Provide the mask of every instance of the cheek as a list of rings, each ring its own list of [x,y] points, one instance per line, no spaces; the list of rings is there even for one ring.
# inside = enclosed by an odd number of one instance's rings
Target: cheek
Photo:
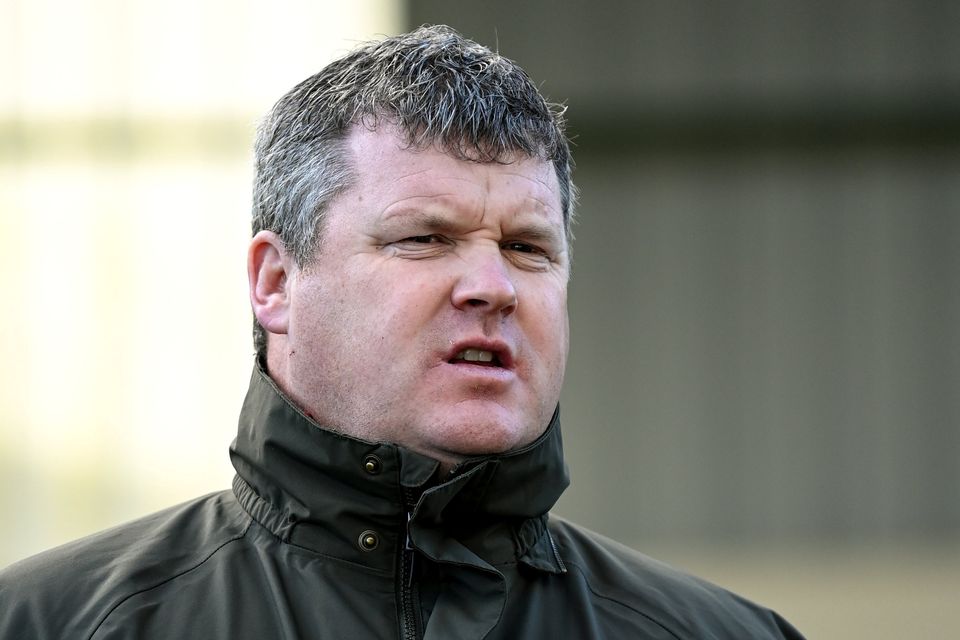
[[[549,290],[529,301],[529,306],[534,316],[533,323],[541,328],[541,333],[548,333],[556,339],[565,341],[568,330],[568,323],[566,299],[566,295],[564,290],[553,291]]]
[[[449,279],[441,273],[426,274],[419,272],[408,276],[392,278],[388,283],[378,283],[373,294],[372,303],[375,309],[381,310],[382,315],[390,314],[387,324],[402,333],[415,333],[430,328],[433,319],[439,319],[447,307],[451,308]]]
[[[561,342],[562,353],[561,360],[561,366],[564,366],[566,361],[567,355],[569,351],[569,319],[564,306],[561,330],[562,335]]]
[[[343,366],[363,369],[386,385],[392,377],[391,372],[405,371],[411,377],[415,368],[424,366],[449,334],[442,325],[437,301],[440,296],[429,283],[420,283],[409,278],[405,280],[378,278],[354,281],[337,288],[331,304],[325,305],[324,312],[316,317],[316,331],[325,338],[326,345],[319,345],[347,363]],[[322,299],[316,304],[324,305]]]
[[[296,292],[291,319],[291,343],[300,351],[325,352],[326,357],[334,357],[339,351],[347,349],[354,333],[362,329],[360,325],[367,314],[361,313],[363,306],[362,288],[357,286],[346,278],[328,272],[321,276],[317,275],[308,282],[302,283]]]
[[[569,340],[569,325],[566,307],[566,297],[560,292],[551,295],[542,297],[535,301],[529,299],[528,312],[525,319],[527,338],[532,342],[546,366],[553,368],[562,368],[565,363]]]

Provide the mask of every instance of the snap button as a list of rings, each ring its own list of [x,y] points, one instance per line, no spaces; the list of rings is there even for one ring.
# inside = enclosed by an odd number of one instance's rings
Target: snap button
[[[366,456],[363,461],[363,467],[366,472],[371,475],[378,475],[382,469],[382,461],[376,456],[371,454]]]
[[[378,534],[375,531],[367,530],[360,534],[358,540],[358,544],[363,551],[373,551],[378,547],[380,542]]]

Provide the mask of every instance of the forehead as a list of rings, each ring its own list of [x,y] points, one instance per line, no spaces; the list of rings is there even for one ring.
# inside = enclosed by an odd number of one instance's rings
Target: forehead
[[[391,126],[382,124],[375,129],[358,126],[353,128],[347,138],[347,146],[354,172],[354,188],[375,197],[437,197],[452,196],[468,199],[472,196],[484,198],[496,190],[526,201],[526,208],[553,217],[562,225],[563,219],[559,183],[553,165],[547,161],[521,154],[506,157],[500,162],[478,162],[457,158],[434,145],[423,149],[411,147],[403,136]]]

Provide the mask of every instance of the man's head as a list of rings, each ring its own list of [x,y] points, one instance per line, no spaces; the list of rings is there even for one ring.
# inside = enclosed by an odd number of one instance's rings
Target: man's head
[[[253,228],[249,268],[259,354],[264,352],[270,373],[300,407],[322,424],[364,438],[398,442],[448,462],[470,454],[501,451],[527,443],[542,431],[558,399],[566,353],[566,282],[569,271],[569,228],[574,199],[568,147],[559,110],[546,103],[524,72],[513,63],[443,27],[432,27],[365,46],[332,63],[285,95],[263,121],[257,141]],[[476,357],[491,363],[466,364]]]

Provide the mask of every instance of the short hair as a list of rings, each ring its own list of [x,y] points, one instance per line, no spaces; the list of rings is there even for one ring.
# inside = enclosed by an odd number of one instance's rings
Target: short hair
[[[294,87],[277,102],[259,125],[255,147],[252,224],[254,234],[265,229],[276,233],[301,267],[309,263],[321,242],[324,213],[333,199],[352,185],[353,173],[344,142],[354,125],[375,128],[381,121],[394,125],[411,148],[423,149],[434,145],[456,158],[479,162],[508,162],[518,154],[552,163],[559,182],[561,206],[568,238],[572,238],[571,229],[576,193],[571,177],[572,163],[564,122],[564,107],[547,102],[522,67],[445,26],[423,26],[411,32],[362,45]],[[266,333],[254,318],[254,343],[258,354],[265,355]]]

